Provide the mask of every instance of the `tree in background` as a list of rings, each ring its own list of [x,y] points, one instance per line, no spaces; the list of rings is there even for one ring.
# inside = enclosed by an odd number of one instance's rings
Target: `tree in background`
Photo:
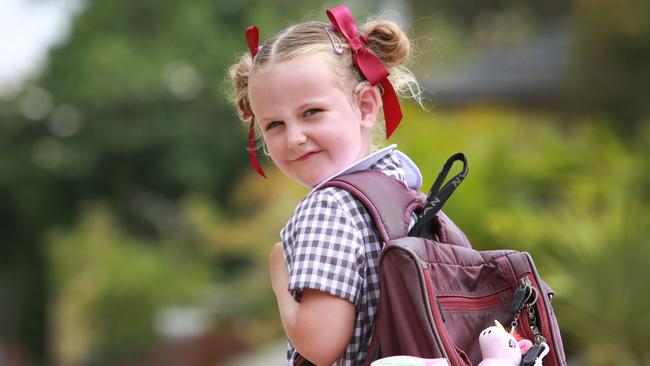
[[[575,0],[574,4],[576,39],[575,55],[570,76],[571,84],[569,89],[572,102],[578,111],[591,113],[595,112],[606,113],[626,135],[630,136],[636,133],[635,127],[646,119],[650,113],[650,67],[650,19],[646,16],[650,11],[650,3],[643,0],[632,0],[620,1],[603,0],[593,1]]]
[[[47,305],[51,302],[47,276],[46,234],[54,227],[71,227],[80,221],[81,207],[88,202],[100,202],[123,230],[144,240],[132,240],[133,245],[158,246],[163,242],[180,243],[178,251],[191,253],[195,242],[179,217],[181,199],[189,195],[200,196],[216,205],[227,206],[228,198],[246,168],[245,130],[226,101],[224,80],[227,66],[247,50],[242,29],[251,24],[260,25],[262,39],[288,25],[288,20],[298,21],[312,10],[323,20],[322,10],[334,4],[317,1],[289,2],[195,0],[190,2],[117,0],[112,2],[90,1],[74,20],[70,37],[63,45],[51,51],[48,64],[42,75],[28,84],[13,100],[0,102],[0,229],[3,238],[0,247],[0,338],[26,346],[30,355],[41,361],[48,357]],[[226,258],[215,259],[215,266],[231,262]]]
[[[198,0],[190,2],[117,0],[109,2],[89,1],[83,13],[76,17],[69,42],[52,51],[46,72],[26,87],[14,101],[0,102],[0,252],[0,339],[11,339],[28,345],[33,358],[44,360],[48,351],[46,309],[51,302],[45,243],[53,227],[70,227],[79,222],[83,204],[99,200],[128,235],[127,245],[149,247],[176,245],[174,255],[198,255],[198,240],[182,219],[183,199],[190,196],[224,207],[223,216],[243,216],[231,208],[229,197],[246,170],[245,128],[239,128],[232,108],[224,100],[225,67],[246,50],[242,30],[251,23],[260,26],[262,40],[290,23],[307,18],[325,19],[321,10],[338,3],[333,1],[220,1]],[[574,1],[428,1],[412,0],[414,35],[438,38],[424,30],[432,13],[448,20],[450,30],[478,34],[495,13],[512,11],[541,24],[557,16],[571,16],[578,33],[577,44],[567,100],[580,113],[606,112],[617,122],[634,123],[647,115],[650,53],[646,1]],[[213,266],[233,274],[248,265],[243,254],[232,248],[214,251]],[[151,282],[161,282],[164,275],[152,269]],[[220,244],[222,232],[211,232],[205,235]],[[493,173],[486,182],[498,188],[501,183]],[[74,253],[74,247],[65,247],[56,253]],[[429,62],[422,58],[418,69],[425,70]],[[76,235],[61,235],[54,244]],[[254,235],[247,231],[241,245]],[[268,196],[259,188],[254,197]],[[266,251],[254,261],[263,263]],[[430,150],[429,141],[420,145]],[[258,221],[268,222],[263,214]]]
[[[242,30],[250,18],[248,4],[241,2],[218,2],[210,1],[174,2],[117,0],[109,2],[91,1],[75,20],[70,40],[52,52],[44,74],[23,91],[16,100],[2,103],[3,116],[0,131],[0,223],[2,233],[0,267],[2,338],[18,339],[29,345],[30,353],[41,359],[46,355],[46,307],[48,303],[43,243],[44,232],[55,225],[69,225],[77,220],[81,203],[91,200],[104,201],[128,230],[150,238],[183,236],[175,216],[177,199],[191,191],[223,203],[246,165],[244,130],[239,128],[233,110],[226,104],[223,92],[223,77],[235,51],[244,50]]]

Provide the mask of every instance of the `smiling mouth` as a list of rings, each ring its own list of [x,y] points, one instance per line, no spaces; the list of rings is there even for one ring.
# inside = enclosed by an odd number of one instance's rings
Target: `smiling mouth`
[[[316,154],[320,152],[321,151],[311,151],[313,152],[309,152],[301,156],[294,160],[297,161],[303,161],[307,160]]]

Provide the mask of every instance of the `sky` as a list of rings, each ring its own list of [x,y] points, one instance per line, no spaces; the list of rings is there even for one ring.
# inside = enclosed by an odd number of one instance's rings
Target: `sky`
[[[71,18],[80,7],[80,1],[76,0],[0,0],[0,95],[9,95],[15,92],[26,78],[33,75],[37,75],[46,63],[48,50],[53,46],[65,40],[69,32]]]

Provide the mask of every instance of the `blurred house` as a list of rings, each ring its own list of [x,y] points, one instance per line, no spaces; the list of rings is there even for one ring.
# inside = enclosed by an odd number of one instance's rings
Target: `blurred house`
[[[562,102],[564,87],[568,70],[572,36],[567,22],[556,22],[545,33],[513,45],[497,47],[477,52],[451,69],[440,72],[434,77],[422,79],[423,88],[428,92],[427,97],[438,107],[450,107],[478,103],[491,103],[548,108],[556,107]]]

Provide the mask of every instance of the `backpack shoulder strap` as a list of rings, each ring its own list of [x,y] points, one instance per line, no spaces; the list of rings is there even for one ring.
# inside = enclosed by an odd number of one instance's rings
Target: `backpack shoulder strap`
[[[423,206],[425,197],[422,193],[410,189],[402,182],[376,170],[364,170],[337,177],[325,183],[321,188],[330,187],[336,187],[346,190],[363,203],[373,218],[383,242],[398,238],[407,236],[411,215],[414,210]]]

